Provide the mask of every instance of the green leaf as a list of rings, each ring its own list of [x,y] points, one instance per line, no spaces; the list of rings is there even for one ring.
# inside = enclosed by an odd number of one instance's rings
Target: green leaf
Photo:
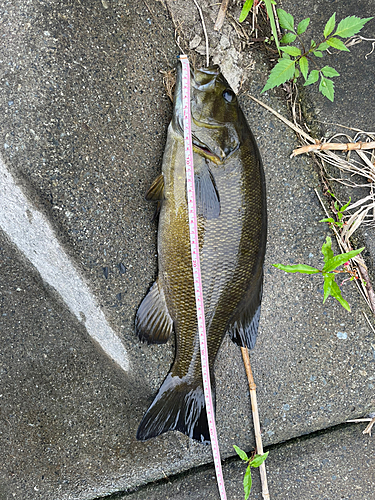
[[[282,9],[280,8],[279,8],[275,10],[277,10],[277,14],[279,19],[279,23],[281,27],[290,31],[294,32],[294,20],[293,16]]]
[[[296,57],[300,55],[301,55],[301,50],[296,47],[292,46],[286,46],[284,47],[280,47],[280,51],[281,50],[292,56]]]
[[[295,81],[300,75],[300,72],[298,68],[296,66],[294,76]]]
[[[291,57],[286,52],[282,52],[282,58],[287,59],[289,59],[290,61]]]
[[[331,37],[333,38],[329,38],[326,43],[330,46],[337,49],[342,51],[346,51],[350,52],[350,51],[341,40]]]
[[[299,23],[297,27],[297,33],[298,35],[303,34],[306,30],[309,24],[310,20],[310,18],[306,18]]]
[[[341,207],[340,212],[342,212],[346,210],[350,204],[351,202],[351,197],[349,197],[349,201],[345,205]]]
[[[329,77],[331,77],[340,76],[338,72],[333,68],[329,66],[324,66],[321,70],[324,76]]]
[[[295,61],[283,58],[278,61],[276,65],[271,71],[269,77],[265,86],[260,93],[262,93],[269,89],[273,88],[284,83],[294,77]]]
[[[334,225],[335,221],[333,218],[325,218],[327,219],[323,219],[318,222],[326,222],[333,223]]]
[[[338,285],[335,281],[332,281],[331,291],[330,292],[333,297],[336,298],[343,307],[350,312],[351,312],[350,306],[349,306],[348,302],[344,299],[343,299],[341,291]]]
[[[294,42],[297,36],[293,33],[289,32],[284,34],[280,41],[280,43],[285,44],[289,44]]]
[[[332,102],[334,101],[334,85],[332,81],[327,79],[323,76],[322,75],[319,87],[319,91]]]
[[[311,40],[310,49],[311,49],[315,47],[316,47],[316,43],[313,39]]]
[[[308,68],[308,61],[306,57],[304,56],[299,59],[299,64],[301,71],[302,75],[303,75],[305,80],[307,80]]]
[[[246,0],[241,12],[239,19],[239,22],[243,22],[247,17],[253,5],[254,1],[255,0]]]
[[[336,13],[334,13],[327,22],[324,29],[324,38],[327,38],[329,35],[333,30],[335,26],[335,17]]]
[[[334,276],[333,274],[329,274],[324,276],[324,285],[323,290],[324,288],[324,293],[323,304],[324,304],[326,300],[331,294],[332,284],[334,281]]]
[[[262,455],[255,455],[253,459],[249,464],[252,467],[259,467],[266,459],[269,453],[270,452],[267,452]]]
[[[341,254],[335,256],[329,259],[325,264],[323,268],[323,272],[328,272],[332,271],[338,267],[342,265],[363,251],[365,247],[362,247],[362,248],[354,250]]]
[[[319,51],[323,51],[328,49],[327,48],[330,46],[325,42],[321,42],[323,43],[320,43],[318,49],[319,47]]]
[[[320,272],[319,270],[313,267],[306,265],[303,264],[291,265],[273,264],[273,266],[277,268],[286,272],[293,273],[299,272],[305,274],[315,274]]]
[[[319,77],[319,71],[317,70],[312,70],[308,78],[304,84],[304,86],[306,86],[314,83],[318,81]]]
[[[334,35],[339,36],[343,38],[347,38],[352,36],[359,32],[367,22],[374,18],[373,17],[367,18],[362,19],[355,16],[351,16],[344,19],[340,22]]]
[[[323,55],[321,51],[316,50],[314,51],[313,52],[313,53],[316,57],[321,58],[323,57]]]
[[[326,237],[326,241],[322,246],[322,250],[321,250],[324,257],[324,262],[326,263],[335,256],[334,255],[334,254],[331,247],[332,245],[332,241],[330,237],[328,236]]]
[[[249,459],[246,453],[241,449],[238,446],[234,445],[233,446],[236,452],[240,457],[242,460],[247,461]]]
[[[247,468],[243,481],[244,491],[245,496],[245,500],[246,500],[249,498],[251,490],[252,483],[251,470],[250,464]]]
[[[278,39],[278,34],[276,26],[274,14],[273,10],[272,5],[274,2],[271,0],[263,0],[265,4],[268,17],[269,17],[271,29],[275,42],[275,43],[280,54],[280,47]]]

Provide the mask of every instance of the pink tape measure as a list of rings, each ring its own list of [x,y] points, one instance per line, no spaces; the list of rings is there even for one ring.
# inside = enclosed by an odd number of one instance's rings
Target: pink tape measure
[[[190,239],[197,314],[201,356],[202,374],[207,416],[212,449],[219,492],[221,500],[227,500],[221,464],[220,454],[215,421],[210,380],[208,355],[202,284],[200,264],[195,190],[194,175],[191,121],[190,98],[190,69],[188,59],[186,55],[181,55],[180,59],[182,66],[182,93],[184,137],[186,172]]]

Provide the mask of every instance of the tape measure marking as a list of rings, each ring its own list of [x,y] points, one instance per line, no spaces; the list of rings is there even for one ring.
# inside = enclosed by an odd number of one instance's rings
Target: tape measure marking
[[[191,244],[191,252],[194,282],[200,346],[202,371],[207,417],[218,486],[221,500],[226,500],[226,495],[224,481],[222,471],[220,454],[215,421],[210,380],[208,355],[204,308],[202,283],[199,253],[199,245],[198,236],[196,203],[194,177],[193,156],[191,122],[190,99],[190,69],[188,59],[186,55],[181,55],[180,59],[182,66],[182,92],[184,136],[187,190],[190,240]]]

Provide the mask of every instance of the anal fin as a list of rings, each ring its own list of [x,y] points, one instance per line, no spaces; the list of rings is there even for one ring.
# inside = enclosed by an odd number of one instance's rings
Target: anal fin
[[[173,322],[169,314],[167,307],[163,290],[159,284],[159,280],[157,279],[150,289],[146,296],[141,303],[136,314],[135,323],[136,332],[141,340],[151,344],[159,344],[167,342],[173,330]]]

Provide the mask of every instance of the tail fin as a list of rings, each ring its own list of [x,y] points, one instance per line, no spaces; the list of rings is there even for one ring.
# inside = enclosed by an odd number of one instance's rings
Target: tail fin
[[[187,377],[181,378],[173,375],[169,373],[153,402],[142,419],[137,432],[137,439],[143,441],[161,434],[170,430],[177,430],[196,440],[206,444],[210,444],[210,438],[206,410],[204,392],[200,381],[188,381]],[[213,401],[214,399],[214,389],[213,391]]]

